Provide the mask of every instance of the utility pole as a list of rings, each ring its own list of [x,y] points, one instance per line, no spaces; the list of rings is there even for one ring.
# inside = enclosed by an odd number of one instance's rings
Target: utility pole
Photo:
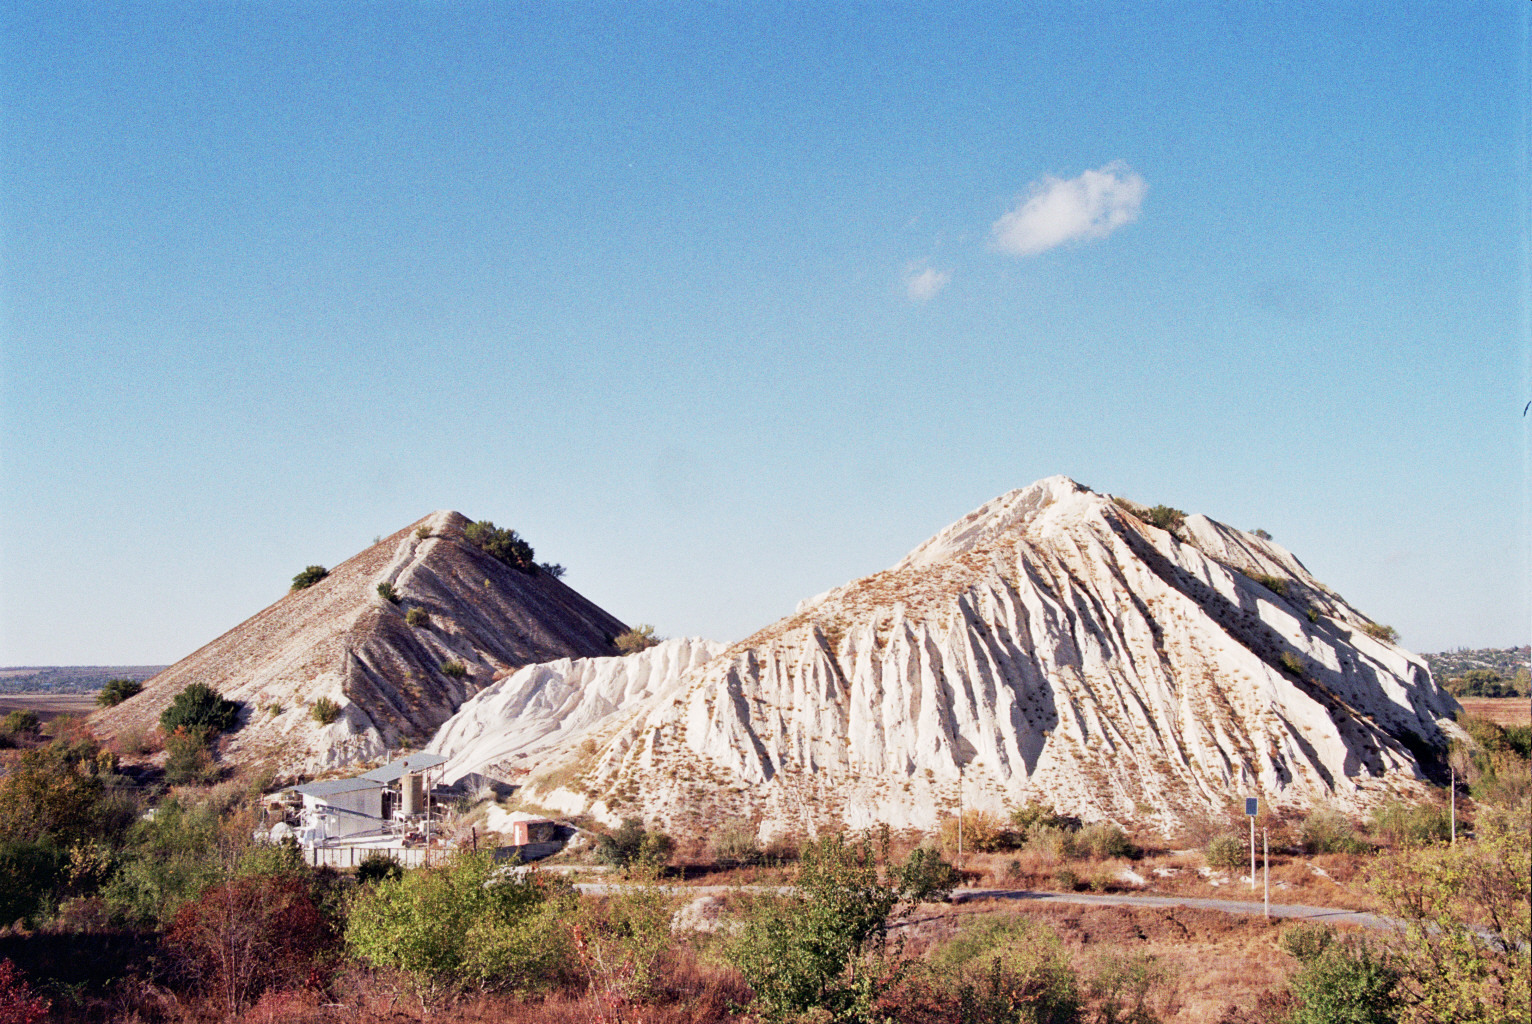
[[[1262,827],[1263,865],[1263,873],[1265,917],[1270,920],[1269,858],[1269,843],[1268,828]]]
[[[1449,766],[1451,783],[1450,784],[1451,826],[1451,842],[1455,847],[1456,839],[1456,824],[1455,801],[1456,782],[1455,781],[1455,766]]]
[[[959,781],[958,802],[958,868],[962,869],[963,859],[963,768],[961,762],[958,766]]]

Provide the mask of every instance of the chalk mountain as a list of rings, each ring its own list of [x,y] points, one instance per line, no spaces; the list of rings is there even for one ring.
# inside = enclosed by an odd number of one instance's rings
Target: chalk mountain
[[[469,521],[457,512],[437,511],[353,556],[312,586],[293,592],[149,680],[141,694],[93,716],[93,724],[105,733],[154,728],[163,709],[188,683],[203,682],[242,704],[239,728],[227,736],[227,755],[242,761],[263,761],[285,771],[312,771],[378,756],[402,745],[419,746],[469,698],[502,674],[533,662],[616,653],[612,641],[626,626],[547,572],[527,574],[481,551],[464,537]],[[340,705],[340,714],[329,726],[318,723],[310,711],[321,697]],[[378,584],[389,583],[400,600],[391,603],[378,593]],[[427,619],[412,626],[406,616],[418,608]],[[451,661],[464,667],[461,676],[441,670]]]
[[[724,818],[757,819],[765,832],[877,823],[930,828],[957,803],[999,811],[1034,798],[1081,817],[1171,826],[1189,816],[1220,812],[1240,796],[1259,795],[1277,807],[1302,808],[1320,800],[1360,809],[1391,793],[1416,792],[1438,756],[1457,703],[1434,683],[1422,659],[1381,638],[1376,624],[1314,578],[1292,554],[1271,541],[1192,514],[1169,530],[1149,524],[1147,511],[1055,476],[996,498],[916,548],[900,564],[802,603],[794,614],[700,661],[701,646],[659,648],[636,657],[578,660],[526,669],[480,695],[439,731],[433,747],[452,756],[452,772],[515,776],[532,800],[571,812],[588,810],[611,821],[635,813],[679,831],[699,831]]]

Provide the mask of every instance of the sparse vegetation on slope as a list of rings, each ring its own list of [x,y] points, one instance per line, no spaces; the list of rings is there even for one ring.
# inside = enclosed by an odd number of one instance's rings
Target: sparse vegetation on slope
[[[306,589],[318,583],[329,575],[328,569],[321,565],[310,565],[293,577],[290,590],[295,591]]]

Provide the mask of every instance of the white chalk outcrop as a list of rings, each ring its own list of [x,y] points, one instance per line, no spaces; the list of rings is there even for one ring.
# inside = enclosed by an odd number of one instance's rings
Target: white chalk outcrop
[[[640,713],[654,698],[725,649],[723,644],[695,638],[669,639],[634,655],[575,659],[568,658],[524,667],[473,697],[438,731],[427,750],[450,756],[441,773],[444,781],[452,784],[473,773],[498,781],[517,781],[537,767],[544,752],[585,743],[590,751],[596,742],[608,739],[606,732],[618,718]]]
[[[999,811],[1035,799],[1081,817],[1172,823],[1256,794],[1278,807],[1303,807],[1321,799],[1360,809],[1389,793],[1414,791],[1444,742],[1441,723],[1457,709],[1417,656],[1368,634],[1371,621],[1317,581],[1290,552],[1267,540],[1194,515],[1169,532],[1065,477],[1053,477],[995,499],[918,547],[898,565],[804,602],[793,615],[695,664],[667,653],[524,668],[516,685],[482,697],[444,727],[434,742],[461,774],[494,763],[525,766],[526,795],[548,806],[615,819],[635,813],[679,832],[701,832],[725,818],[758,819],[766,832],[840,824],[931,827],[957,804]],[[640,658],[668,659],[664,672]],[[498,726],[489,702],[503,701]],[[634,662],[620,674],[605,663]],[[567,707],[571,725],[554,724]]]

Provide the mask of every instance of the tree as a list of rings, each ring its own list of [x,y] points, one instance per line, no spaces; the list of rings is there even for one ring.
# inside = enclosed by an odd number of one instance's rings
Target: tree
[[[654,646],[661,642],[659,637],[655,636],[655,628],[650,624],[640,623],[617,636],[613,643],[623,655],[637,653]]]
[[[116,678],[107,681],[97,696],[97,704],[102,707],[112,707],[138,694],[144,688],[141,681],[129,678]]]
[[[205,684],[194,682],[181,691],[161,714],[160,721],[161,728],[168,734],[174,733],[178,728],[208,730],[215,734],[229,730],[235,723],[239,705],[235,702],[224,699],[220,693]]]
[[[1400,1019],[1408,1024],[1449,1021],[1471,1024],[1511,1024],[1532,1018],[1529,990],[1532,895],[1532,861],[1527,804],[1512,809],[1480,808],[1477,839],[1395,855],[1382,862],[1372,885],[1392,914],[1408,922],[1399,952]]]
[[[757,898],[726,954],[756,994],[763,1016],[778,1022],[813,1009],[827,1009],[834,1019],[861,1019],[869,1016],[880,994],[897,978],[897,969],[889,969],[886,958],[889,916],[903,903],[908,910],[918,896],[911,882],[931,874],[921,866],[901,873],[895,881],[881,881],[878,868],[879,853],[886,859],[888,844],[886,833],[878,843],[869,835],[848,841],[839,835],[830,835],[804,848],[792,892]]]
[[[309,565],[292,579],[291,591],[303,590],[316,584],[326,577],[329,573],[328,569],[321,565]]]
[[[513,529],[498,529],[492,521],[485,520],[472,523],[464,528],[464,537],[471,544],[505,564],[526,574],[536,575],[539,569],[534,557],[533,548]]]
[[[357,958],[377,968],[398,970],[409,976],[423,1007],[438,993],[467,985],[526,989],[545,984],[569,966],[569,942],[560,920],[574,909],[575,897],[567,883],[537,874],[509,875],[497,869],[488,854],[460,854],[447,865],[416,870],[397,878],[385,878],[359,891],[352,904],[345,933],[346,944]]]
[[[223,883],[181,907],[165,938],[165,947],[212,993],[220,999],[231,1016],[265,989],[311,978],[335,942],[334,928],[310,896],[305,878],[295,875],[254,875]]]

